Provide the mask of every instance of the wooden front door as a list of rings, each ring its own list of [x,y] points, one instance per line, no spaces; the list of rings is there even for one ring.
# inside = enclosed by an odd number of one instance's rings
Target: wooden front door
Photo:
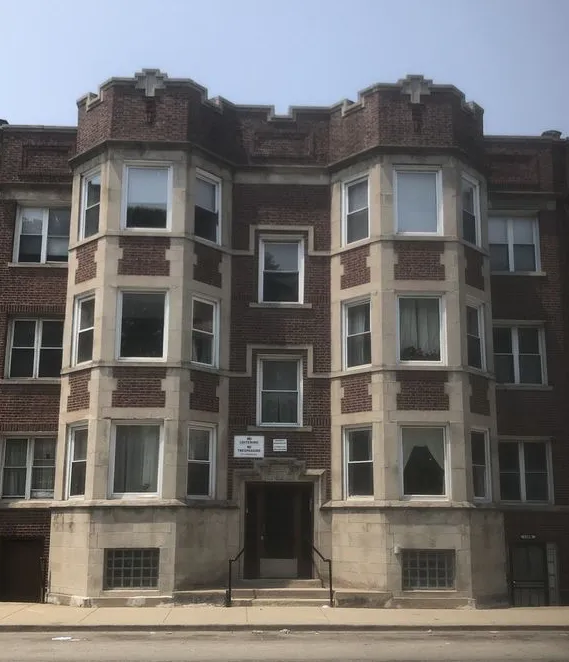
[[[27,602],[39,602],[43,600],[44,578],[43,556],[44,542],[43,538],[18,539],[14,538],[3,538],[0,542],[0,599],[4,601]]]
[[[246,499],[245,540],[245,577],[273,579],[284,578],[310,578],[312,574],[311,548],[312,540],[312,484],[290,484],[268,483],[258,484],[252,483],[247,486]]]

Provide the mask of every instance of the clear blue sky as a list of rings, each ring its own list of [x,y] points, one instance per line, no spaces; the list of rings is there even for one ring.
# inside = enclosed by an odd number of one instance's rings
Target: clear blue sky
[[[143,67],[163,69],[172,77],[192,78],[209,89],[210,96],[222,95],[235,103],[275,105],[278,112],[285,112],[290,105],[329,105],[347,97],[355,100],[358,91],[376,82],[394,82],[410,73],[421,73],[439,83],[452,83],[485,109],[485,133],[538,134],[549,128],[569,132],[569,0],[136,0],[0,0],[1,39],[0,44],[0,117],[14,124],[76,124],[76,99],[112,76],[131,76]]]

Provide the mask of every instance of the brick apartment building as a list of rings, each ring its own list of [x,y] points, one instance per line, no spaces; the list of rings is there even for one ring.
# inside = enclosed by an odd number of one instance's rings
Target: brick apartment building
[[[334,585],[389,605],[569,604],[569,456],[567,259],[569,211],[569,142],[554,130],[535,137],[484,136],[481,110],[452,85],[437,85],[418,76],[365,89],[357,99],[326,108],[295,107],[289,116],[276,116],[270,107],[240,106],[208,96],[198,84],[148,69],[131,78],[114,78],[78,101],[78,127],[0,125],[0,598],[83,604],[187,597],[192,589],[224,586],[228,559],[246,548],[236,569],[240,580],[315,579],[323,568],[313,561],[312,545],[333,561]]]

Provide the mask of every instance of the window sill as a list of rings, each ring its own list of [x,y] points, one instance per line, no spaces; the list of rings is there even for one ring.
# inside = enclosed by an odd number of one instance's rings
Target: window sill
[[[152,236],[157,234],[161,235],[165,235],[171,233],[171,228],[167,227],[168,228],[129,228],[120,226],[120,234],[124,236],[132,234]]]
[[[408,368],[416,370],[433,369],[448,370],[448,365],[441,362],[421,361],[398,361],[396,370],[403,368]]]
[[[0,500],[0,509],[29,509],[48,508],[52,507],[54,503],[54,499],[30,499],[20,498],[2,497]]]
[[[280,302],[250,302],[249,305],[250,308],[258,308],[281,309],[312,309],[313,305],[310,303],[281,302]]]
[[[541,384],[496,384],[496,390],[533,391],[553,391],[553,386],[549,385]]]
[[[0,384],[5,385],[28,385],[32,384],[43,385],[59,385],[61,382],[61,378],[57,377],[53,378],[37,378],[32,377],[28,378],[6,378],[0,379]]]
[[[541,277],[546,277],[548,273],[540,271],[539,272],[535,271],[491,271],[491,277],[498,276],[518,276]]]
[[[268,425],[247,426],[247,431],[250,432],[312,432],[313,429],[312,426],[278,425],[274,425],[266,424]]]
[[[190,235],[193,240],[207,247],[216,248],[221,248],[221,241],[213,241],[195,234],[192,235]]]
[[[439,242],[443,239],[444,235],[438,232],[424,233],[401,233],[397,232],[391,237],[393,241],[419,241],[432,241]]]
[[[31,268],[35,269],[39,268],[58,269],[68,269],[68,262],[48,262],[44,263],[28,262],[18,263],[10,262],[7,266],[11,268]]]
[[[510,501],[502,500],[498,502],[500,507],[516,509],[523,508],[539,509],[546,507],[551,507],[555,505],[553,501]]]

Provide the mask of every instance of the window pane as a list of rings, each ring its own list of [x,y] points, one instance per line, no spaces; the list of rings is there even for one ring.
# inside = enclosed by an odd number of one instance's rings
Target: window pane
[[[543,379],[542,372],[541,357],[538,355],[520,355],[520,383],[533,384],[541,384]]]
[[[403,448],[403,461],[404,495],[445,495],[445,483],[444,431],[440,428],[403,428],[402,432]]]
[[[471,440],[472,460],[473,464],[482,465],[486,465],[485,448],[485,434],[481,432],[477,432],[473,431],[471,434]]]
[[[499,457],[500,471],[506,471],[519,472],[519,451],[517,442],[501,442],[499,445]]]
[[[471,335],[478,336],[480,335],[479,328],[479,312],[477,308],[469,306],[468,305],[466,309],[467,317],[467,333]]]
[[[55,466],[55,459],[56,441],[53,439],[35,439],[34,444],[34,449],[33,462],[34,466]]]
[[[469,212],[474,216],[475,210],[475,188],[468,180],[462,179],[462,206],[463,210]]]
[[[197,463],[189,462],[188,467],[188,473],[187,494],[194,496],[209,496],[209,485],[210,463]]]
[[[441,360],[440,343],[440,330],[439,299],[433,298],[399,298],[400,327],[400,360],[412,360],[437,361]]]
[[[42,321],[42,331],[41,346],[45,348],[58,348],[62,347],[63,341],[63,322],[55,321]]]
[[[513,244],[524,244],[533,245],[534,241],[534,219],[526,218],[517,218],[513,220]]]
[[[512,342],[511,329],[508,327],[495,327],[493,330],[493,334],[494,352],[501,354],[512,354]]]
[[[93,176],[86,181],[86,206],[90,207],[99,203],[101,195],[101,178],[99,174]]]
[[[549,497],[548,492],[548,480],[547,473],[526,473],[525,477],[526,497],[526,501],[547,501]]]
[[[298,273],[289,273],[265,272],[263,278],[263,302],[299,302],[299,282]]]
[[[61,372],[62,362],[62,349],[42,349],[40,352],[39,366],[38,371],[38,377],[59,377]]]
[[[68,257],[68,239],[64,238],[48,238],[47,243],[47,247],[46,260],[49,261],[59,261],[57,262],[67,261]]]
[[[12,468],[5,468],[3,474],[2,496],[7,498],[14,497],[25,497],[26,473],[26,468],[20,468],[16,469]]]
[[[71,208],[62,208],[60,209],[50,209],[48,217],[48,237],[60,237],[69,238]]]
[[[535,249],[533,245],[514,244],[514,271],[536,271]]]
[[[263,377],[262,390],[287,390],[296,391],[298,387],[298,361],[262,360],[262,373]]]
[[[354,212],[347,216],[346,241],[348,244],[368,237],[369,235],[368,218],[369,212],[367,208],[360,211]]]
[[[217,213],[216,191],[217,187],[215,183],[197,177],[196,180],[196,205],[211,212]]]
[[[496,217],[489,217],[489,244],[508,244],[507,219]]]
[[[196,205],[195,210],[194,231],[195,235],[212,242],[217,242],[218,226],[218,213],[210,211]]]
[[[547,464],[546,445],[543,443],[534,442],[532,443],[524,443],[524,451],[525,467],[526,471],[537,472],[535,471],[547,472]]]
[[[298,261],[299,243],[272,243],[266,242],[264,245],[264,269],[274,271],[298,271]]]
[[[160,549],[105,549],[105,575],[103,589],[157,588],[158,584],[159,560]]]
[[[116,428],[115,466],[114,479],[114,493],[157,493],[158,464],[160,427],[153,425],[139,425],[133,426],[121,425]]]
[[[348,464],[348,496],[373,496],[373,462],[366,462],[364,463]]]
[[[71,470],[69,492],[69,496],[79,496],[84,494],[85,490],[86,468],[86,461],[75,461],[72,463]]]
[[[468,365],[472,367],[478,368],[482,368],[481,351],[481,342],[480,338],[473,336],[467,336],[467,343]]]
[[[472,466],[473,478],[473,497],[482,499],[487,497],[486,492],[486,468],[483,466]]]
[[[348,335],[356,334],[366,332],[370,330],[370,302],[366,302],[361,304],[349,306],[347,309],[347,329]]]
[[[92,360],[93,340],[93,329],[87,331],[83,331],[79,333],[77,343],[77,362],[79,363]]]
[[[539,343],[539,330],[535,328],[528,328],[520,327],[518,330],[518,334],[519,352],[523,354],[540,354]]]
[[[167,220],[168,182],[168,170],[164,168],[137,168],[129,167],[128,172],[127,217],[127,228],[165,228]]]
[[[9,376],[13,378],[24,377],[34,377],[34,349],[13,349],[11,353],[10,374]]]
[[[72,458],[74,461],[79,460],[85,460],[87,456],[88,429],[77,429],[73,431],[73,454]]]
[[[396,174],[397,180],[397,200],[398,232],[422,232],[433,233],[437,232],[438,218],[436,184],[437,178],[436,173],[414,172],[401,173]]]
[[[361,210],[368,207],[368,182],[366,180],[347,186],[347,211],[349,215],[352,212]]]
[[[209,461],[210,445],[210,431],[196,428],[190,428],[188,460],[196,460]]]
[[[90,299],[88,300],[81,301],[79,308],[80,312],[79,327],[80,330],[91,328],[94,326],[94,313],[95,299]]]
[[[27,463],[27,447],[28,443],[27,439],[7,439],[5,443],[5,458],[4,463],[6,467],[25,467]]]
[[[463,236],[464,240],[469,242],[473,244],[477,244],[476,229],[476,218],[474,214],[467,211],[463,210],[462,214],[463,222]]]
[[[84,220],[84,225],[83,236],[86,238],[91,236],[97,233],[99,228],[99,211],[100,207],[98,205],[86,210]]]
[[[41,237],[43,229],[44,209],[24,208],[21,211],[21,231],[23,235],[38,235]]]
[[[214,315],[214,305],[197,300],[193,300],[193,328],[204,332],[213,333]]]
[[[53,496],[55,473],[55,467],[32,467],[31,488],[31,498],[44,498]]]
[[[366,365],[371,363],[371,333],[365,333],[365,334],[353,336],[347,338],[347,367],[352,367],[360,365]]]
[[[32,321],[14,321],[13,326],[13,346],[21,348],[26,347],[33,348],[35,343],[35,338],[36,322]]]
[[[20,237],[18,261],[21,262],[41,262],[42,236],[27,236],[23,235]]]
[[[509,267],[508,246],[506,245],[490,244],[490,265],[492,271],[509,271]]]
[[[262,423],[298,423],[298,394],[289,392],[262,392],[261,413]]]
[[[164,317],[165,293],[122,293],[121,353],[121,357],[142,357],[154,358],[163,356],[164,334]]]
[[[519,473],[506,473],[500,472],[500,494],[502,500],[513,501],[520,501],[521,497],[520,478]]]
[[[213,351],[214,347],[212,335],[204,333],[195,330],[192,335],[192,361],[208,365],[213,365]]]
[[[372,459],[371,450],[371,430],[352,430],[347,432],[348,442],[348,462],[361,461],[368,461]]]

